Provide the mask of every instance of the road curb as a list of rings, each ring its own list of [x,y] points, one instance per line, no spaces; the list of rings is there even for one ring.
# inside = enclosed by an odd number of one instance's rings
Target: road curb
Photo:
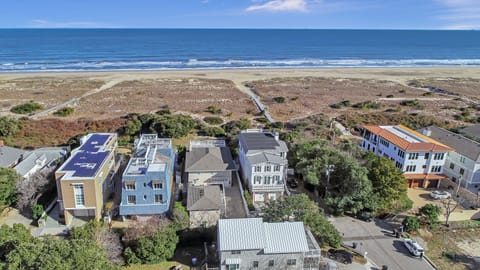
[[[423,257],[427,263],[431,265],[433,269],[438,270],[438,268],[433,262],[430,258],[427,257],[429,256],[424,255]]]

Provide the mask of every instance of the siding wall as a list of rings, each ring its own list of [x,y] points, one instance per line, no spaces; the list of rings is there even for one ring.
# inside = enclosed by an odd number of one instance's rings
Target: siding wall
[[[225,263],[227,258],[241,259],[240,268],[242,270],[253,269],[253,262],[258,260],[259,264],[258,269],[284,269],[288,270],[299,269],[303,269],[303,253],[283,254],[265,254],[260,250],[252,250],[244,251],[242,250],[240,254],[233,254],[229,251],[220,252],[220,262],[222,270],[227,270]],[[291,266],[287,266],[287,259],[296,259],[296,265]],[[274,266],[269,268],[268,264],[270,260],[274,260]]]

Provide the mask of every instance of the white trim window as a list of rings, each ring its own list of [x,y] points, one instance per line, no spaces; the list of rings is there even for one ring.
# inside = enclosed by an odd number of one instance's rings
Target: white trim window
[[[129,182],[125,184],[125,190],[134,190],[136,189],[136,185],[135,183],[131,183]]]
[[[273,178],[274,184],[279,184],[280,180],[280,176],[278,175],[274,175]]]
[[[265,166],[265,172],[271,172],[271,167],[272,166],[269,165]]]
[[[442,168],[442,166],[436,165],[437,166],[432,166],[431,168],[431,172],[436,173],[440,172]]]
[[[127,198],[127,204],[131,205],[135,205],[136,203],[136,196],[134,195],[128,195]]]
[[[273,171],[275,172],[279,172],[280,171],[280,167],[282,166],[278,165],[275,165]]]
[[[262,170],[262,166],[255,166],[254,168],[254,172],[261,172]]]
[[[260,176],[254,176],[254,184],[260,185],[262,182],[262,177]]]
[[[73,184],[73,189],[75,201],[75,207],[77,208],[81,207],[85,207],[84,187],[83,185],[84,184]]]
[[[163,195],[161,194],[155,194],[155,196],[154,200],[155,204],[159,204],[163,203]]]
[[[271,176],[264,176],[264,184],[266,185],[270,185],[271,183]]]
[[[161,181],[155,180],[157,181],[153,181],[153,185],[152,185],[154,190],[159,190],[163,188],[163,182]]]

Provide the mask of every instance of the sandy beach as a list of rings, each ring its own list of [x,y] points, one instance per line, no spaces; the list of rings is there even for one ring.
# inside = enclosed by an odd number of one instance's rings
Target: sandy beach
[[[397,108],[402,100],[418,99],[424,108],[422,113],[435,115],[439,113],[445,117],[451,117],[455,112],[445,108],[466,106],[472,102],[477,102],[480,96],[480,67],[456,67],[440,68],[427,67],[423,68],[349,68],[333,69],[327,68],[305,69],[258,69],[212,70],[146,71],[39,73],[0,73],[0,113],[7,116],[11,107],[31,100],[41,103],[48,109],[61,105],[75,107],[75,113],[66,119],[90,118],[95,119],[106,119],[120,116],[130,113],[143,113],[154,112],[167,107],[174,111],[207,116],[206,107],[213,105],[221,109],[225,119],[253,118],[257,109],[250,99],[250,95],[257,94],[268,108],[275,120],[286,121],[318,113],[334,115],[350,109],[333,110],[329,106],[346,99],[353,103],[371,101],[383,103],[382,110],[389,108]],[[412,87],[412,82],[444,90],[455,95],[449,95],[434,93],[425,96],[426,88]],[[280,96],[285,98],[285,103],[276,103],[272,99]],[[41,117],[52,117],[49,113]]]

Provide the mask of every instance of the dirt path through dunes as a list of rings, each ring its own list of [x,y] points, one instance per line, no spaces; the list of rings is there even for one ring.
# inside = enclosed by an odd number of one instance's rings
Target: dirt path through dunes
[[[105,84],[98,88],[92,90],[85,93],[81,96],[79,97],[73,98],[63,103],[57,105],[45,110],[34,114],[28,117],[31,119],[35,119],[49,114],[65,107],[73,103],[77,102],[81,99],[100,92],[109,89],[119,83],[123,81],[123,79],[114,79],[112,80],[105,83]]]
[[[272,117],[268,111],[268,108],[264,106],[264,105],[261,101],[260,97],[259,97],[253,92],[251,88],[246,86],[246,82],[244,82],[236,80],[231,80],[238,89],[243,93],[249,96],[254,102],[259,111],[263,113],[265,117],[270,123],[274,123],[275,121]]]

